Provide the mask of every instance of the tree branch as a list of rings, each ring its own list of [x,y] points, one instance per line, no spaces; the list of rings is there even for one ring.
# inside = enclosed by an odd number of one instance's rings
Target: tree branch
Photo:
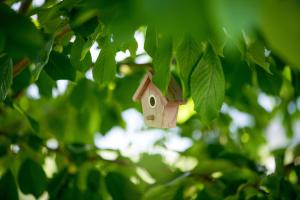
[[[23,58],[13,65],[13,77],[15,77],[29,65],[30,61],[28,58]]]
[[[26,15],[27,12],[32,2],[32,0],[23,0],[18,11],[20,14],[25,15]]]

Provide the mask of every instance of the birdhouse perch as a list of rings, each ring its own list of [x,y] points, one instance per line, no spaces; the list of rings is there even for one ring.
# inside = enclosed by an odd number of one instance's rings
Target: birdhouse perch
[[[152,72],[148,72],[142,80],[133,97],[133,101],[141,101],[144,118],[146,125],[151,127],[162,128],[171,128],[176,127],[176,123],[179,105],[185,103],[182,97],[182,93],[181,89],[178,85],[174,78],[172,77],[170,82],[165,97],[163,94],[155,85],[152,81]]]

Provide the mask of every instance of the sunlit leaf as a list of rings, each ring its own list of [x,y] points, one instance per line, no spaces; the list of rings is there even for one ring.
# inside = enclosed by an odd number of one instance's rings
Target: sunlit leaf
[[[209,45],[206,52],[197,65],[191,77],[191,92],[193,100],[195,104],[195,109],[199,114],[202,120],[206,121],[210,121],[217,117],[218,115],[224,99],[225,87],[225,81],[222,67],[219,59],[210,46]]]

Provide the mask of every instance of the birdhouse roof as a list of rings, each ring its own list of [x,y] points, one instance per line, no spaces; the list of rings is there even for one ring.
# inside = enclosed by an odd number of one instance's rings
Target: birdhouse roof
[[[164,96],[160,91],[161,96],[165,98],[168,102],[181,103],[185,102],[184,101],[182,97],[182,91],[180,87],[177,83],[173,76],[171,78],[166,95]],[[142,96],[145,90],[152,81],[152,76],[153,76],[151,72],[147,72],[147,73],[142,80],[140,84],[133,97],[134,102],[135,101],[139,100]]]

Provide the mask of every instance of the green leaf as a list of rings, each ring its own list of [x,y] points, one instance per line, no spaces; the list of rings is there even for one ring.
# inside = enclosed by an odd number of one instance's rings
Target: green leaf
[[[193,100],[195,104],[195,110],[199,113],[200,117],[204,122],[208,122],[212,120],[218,116],[224,99],[225,91],[225,81],[223,71],[220,60],[213,50],[209,45],[207,50],[196,67],[192,75],[191,80],[191,92]]]
[[[159,39],[158,47],[153,58],[153,64],[154,72],[153,81],[160,90],[164,93],[166,92],[169,84],[171,75],[170,72],[170,67],[172,55],[172,39],[166,36]]]
[[[51,78],[45,71],[42,71],[39,76],[39,78],[36,82],[37,85],[39,89],[39,94],[47,98],[51,98],[52,96],[52,89],[56,86],[56,82],[53,80]]]
[[[256,41],[252,43],[251,43],[248,48],[247,53],[247,60],[256,64],[262,68],[267,72],[271,74],[272,74],[270,70],[270,62],[269,64],[266,60],[265,53],[265,49],[263,45],[260,42]]]
[[[86,190],[84,194],[84,198],[82,199],[93,200],[101,200],[103,199],[101,195],[97,192],[92,191],[90,190]]]
[[[69,80],[74,81],[76,76],[76,72],[74,68],[72,66],[68,57],[62,54],[52,51],[48,62],[44,69],[50,77],[54,80]]]
[[[163,161],[162,156],[157,154],[155,155],[153,155],[143,154],[139,162],[139,165],[147,170],[152,177],[158,182],[166,182],[170,180],[174,174],[171,170]]]
[[[106,187],[108,191],[111,195],[113,200],[140,200],[141,198],[141,194],[140,192],[133,183],[124,176],[121,174],[117,172],[109,172],[105,178]]]
[[[300,68],[300,58],[299,54],[300,50],[300,37],[299,39],[300,31],[300,21],[298,20],[300,17],[300,9],[299,2],[295,0],[287,0],[283,1],[279,0],[265,0],[264,3],[264,8],[262,14],[262,18],[260,27],[267,40],[271,46],[273,51],[277,54],[288,63],[296,67]]]
[[[11,171],[9,170],[7,170],[2,176],[0,180],[0,189],[1,199],[6,200],[17,200],[19,199],[18,194],[18,192],[16,184],[15,179]]]
[[[72,46],[71,50],[70,59],[72,66],[76,69],[80,70],[80,71],[84,72],[92,65],[92,61],[90,52],[87,52],[87,54],[83,60],[80,60],[81,53],[84,46],[85,42],[83,38],[79,36],[77,36],[75,41]]]
[[[31,78],[32,78],[31,73],[29,68],[26,68],[22,71],[14,78],[13,83],[11,87],[14,93],[16,93],[20,92],[26,88],[30,85],[32,81]]]
[[[156,185],[147,190],[143,197],[143,200],[153,200],[151,199],[160,200],[182,200],[183,198],[183,190],[182,183],[183,181],[186,177],[186,175],[183,175],[171,181],[166,184],[162,185]]]
[[[53,39],[51,39],[47,42],[46,42],[43,48],[39,53],[33,60],[33,65],[32,74],[35,81],[37,80],[41,72],[44,67],[48,62],[50,54],[52,50],[53,43]]]
[[[88,173],[87,178],[87,186],[89,190],[94,191],[98,191],[100,186],[100,181],[101,175],[99,171],[100,170],[95,169],[91,169]]]
[[[189,93],[190,87],[190,78],[191,74],[199,59],[202,51],[198,43],[194,40],[192,36],[188,35],[186,36],[185,36],[178,48],[176,54],[176,59],[178,63],[179,70],[181,78],[183,82],[184,88],[184,94],[186,97]]]
[[[6,39],[5,44],[5,50],[11,57],[16,58],[20,58],[24,56],[34,57],[39,53],[43,45],[44,41],[42,36],[39,31],[35,28],[30,19],[17,13],[4,3],[0,3],[0,32],[4,33]]]
[[[145,40],[145,42],[144,47],[146,52],[153,58],[155,54],[158,44],[157,35],[155,28],[151,27],[153,26],[148,26],[147,29]]]
[[[50,199],[58,199],[59,195],[61,195],[61,194],[67,185],[69,179],[69,175],[67,170],[68,169],[64,168],[62,170],[55,174],[54,175],[52,179],[49,182],[47,189],[48,193],[49,193]]]
[[[89,51],[91,47],[94,43],[101,35],[102,33],[103,35],[103,25],[101,24],[99,24],[95,30],[93,34],[91,34],[87,41],[84,45],[81,53],[80,59],[81,61],[85,59],[85,57]]]
[[[24,194],[33,194],[37,199],[44,192],[47,186],[47,178],[45,173],[43,169],[39,164],[34,161],[30,159],[26,159],[21,165],[19,170],[18,177],[19,186],[21,190]]]
[[[6,97],[9,89],[12,84],[13,76],[13,66],[11,58],[5,56],[1,58],[0,59],[0,101],[3,101]]]
[[[257,80],[259,85],[262,90],[268,94],[275,95],[279,95],[281,88],[283,80],[279,70],[274,66],[271,66],[270,71],[270,73],[268,73],[264,70],[260,68],[257,68]]]
[[[95,65],[93,69],[93,76],[94,80],[102,85],[106,85],[107,84],[113,80],[115,76],[116,70],[115,54],[115,50],[112,44],[106,44],[101,50],[100,54],[97,59]]]

